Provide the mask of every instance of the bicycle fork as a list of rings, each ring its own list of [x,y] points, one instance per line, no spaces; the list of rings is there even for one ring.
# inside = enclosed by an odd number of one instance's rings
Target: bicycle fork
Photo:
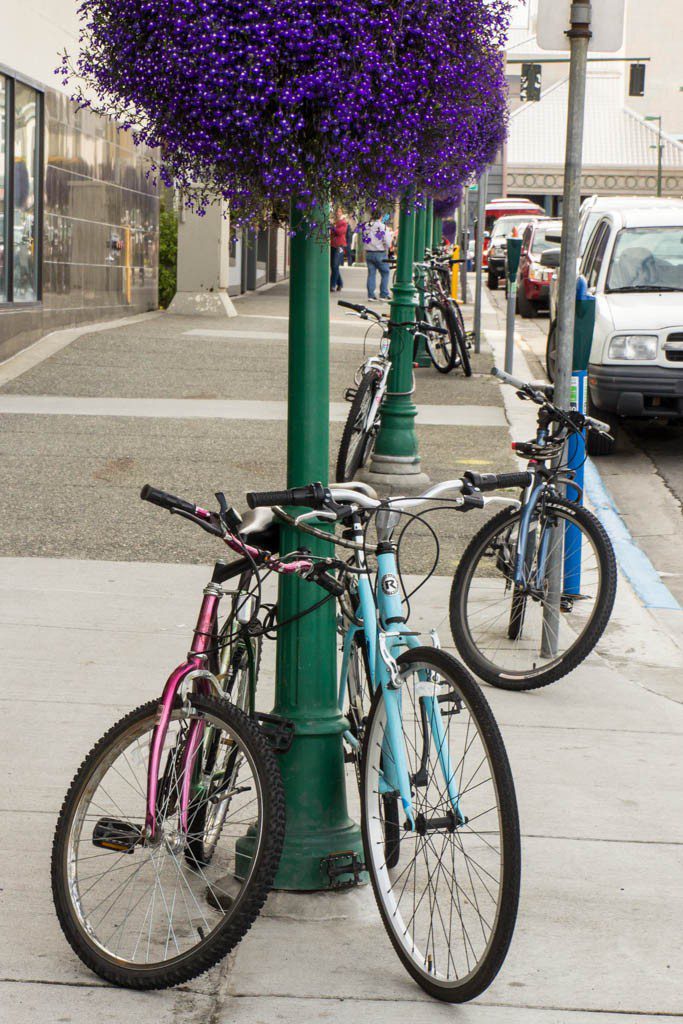
[[[420,831],[424,828],[451,824],[451,819],[447,822],[427,822],[422,814],[416,819],[413,802],[414,786],[428,785],[427,766],[432,738],[436,746],[437,758],[451,806],[453,827],[464,824],[465,818],[460,809],[460,799],[449,751],[437,691],[437,684],[426,670],[419,670],[415,698],[420,711],[423,736],[423,746],[420,768],[411,776],[409,772],[403,727],[402,679],[395,657],[401,647],[417,648],[421,646],[416,634],[404,630],[406,625],[395,569],[395,554],[393,550],[378,554],[378,591],[380,619],[375,661],[375,676],[377,683],[382,686],[387,719],[382,751],[383,776],[380,780],[380,792],[399,794],[410,829]],[[395,626],[397,629],[383,630],[382,626]]]
[[[212,692],[221,696],[220,685],[213,675],[205,669],[206,651],[210,645],[212,627],[221,595],[221,590],[215,583],[209,583],[206,587],[195,630],[192,647],[187,660],[172,672],[165,685],[158,710],[159,717],[151,738],[147,785],[145,831],[147,838],[152,839],[156,836],[158,816],[158,791],[163,749],[178,694],[185,685],[192,682],[195,692],[207,696]],[[188,827],[188,815],[194,766],[203,739],[204,723],[197,718],[192,718],[183,747],[180,768],[182,782],[179,795],[179,815],[181,831],[186,832]]]

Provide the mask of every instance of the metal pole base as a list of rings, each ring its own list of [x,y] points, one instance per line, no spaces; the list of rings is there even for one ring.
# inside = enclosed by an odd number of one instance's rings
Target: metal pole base
[[[273,888],[300,891],[316,891],[334,888],[334,879],[329,872],[331,854],[347,853],[355,856],[359,865],[364,862],[363,844],[360,827],[347,814],[345,802],[337,796],[346,787],[341,735],[348,724],[340,713],[333,717],[306,721],[300,718],[296,722],[296,740],[289,752],[278,758],[287,794],[297,793],[297,801],[288,801],[285,843]],[[366,883],[367,875],[363,872],[359,880]]]
[[[369,466],[357,473],[356,478],[372,485],[379,492],[385,495],[402,494],[419,494],[430,485],[430,477],[422,470],[419,456],[390,456],[373,453]]]

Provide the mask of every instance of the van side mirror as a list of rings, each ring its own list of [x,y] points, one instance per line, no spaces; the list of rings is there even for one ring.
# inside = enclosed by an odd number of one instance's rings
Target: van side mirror
[[[550,268],[558,268],[560,264],[560,255],[561,251],[560,248],[552,248],[544,251],[540,256],[540,265]]]

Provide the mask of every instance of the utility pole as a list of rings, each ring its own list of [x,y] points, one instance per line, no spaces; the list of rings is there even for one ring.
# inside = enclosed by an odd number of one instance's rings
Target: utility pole
[[[481,326],[483,274],[482,270],[484,234],[485,228],[485,210],[488,181],[488,169],[482,173],[479,180],[477,198],[477,222],[475,242],[475,262],[474,266],[475,284],[474,321],[473,325],[474,337],[474,353],[479,353],[481,349]]]
[[[591,4],[587,2],[572,2],[570,10],[570,29],[566,32],[570,45],[570,68],[562,220],[563,224],[559,276],[557,328],[558,332],[557,357],[554,390],[554,401],[561,409],[570,410],[573,346],[574,338],[578,242],[586,81],[588,50],[591,33]],[[563,565],[560,545],[552,544],[555,555],[551,557],[548,569],[548,593],[544,610],[542,652],[543,656],[554,656],[557,651],[559,632]]]
[[[662,130],[662,115],[646,115],[644,119],[647,121],[654,121],[658,122],[658,140],[656,148],[658,152],[657,165],[657,187],[656,196],[662,197],[662,173],[663,153]],[[655,148],[653,145],[651,148]]]
[[[461,204],[461,248],[460,257],[463,262],[460,265],[461,300],[464,305],[467,301],[467,265],[468,229],[469,212],[468,205],[468,186],[463,187],[463,196]]]

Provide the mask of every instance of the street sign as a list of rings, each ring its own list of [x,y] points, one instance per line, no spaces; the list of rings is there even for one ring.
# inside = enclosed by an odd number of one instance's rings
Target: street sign
[[[523,63],[521,67],[520,90],[520,98],[521,102],[536,102],[540,101],[541,95],[542,65],[537,63]]]
[[[623,41],[625,0],[595,0],[590,6],[590,26],[592,35],[589,44],[589,51],[614,52],[621,49]],[[536,28],[537,44],[541,50],[569,51],[569,42],[566,32],[570,27],[570,11],[573,6],[571,0],[538,0],[538,8]],[[588,6],[580,2],[574,6]]]

